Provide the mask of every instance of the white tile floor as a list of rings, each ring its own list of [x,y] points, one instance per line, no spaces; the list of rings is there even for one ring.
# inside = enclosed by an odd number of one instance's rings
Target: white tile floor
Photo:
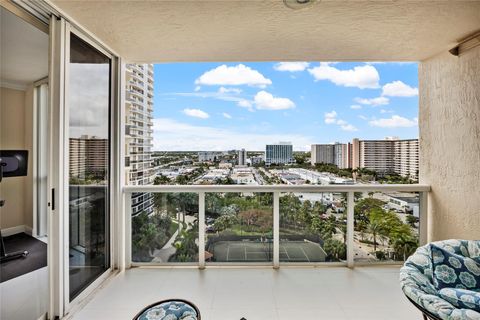
[[[340,319],[357,320],[395,320],[422,319],[421,315],[404,297],[399,286],[398,277],[398,267],[359,267],[352,270],[345,268],[283,268],[279,270],[267,269],[207,269],[202,271],[195,269],[146,269],[136,268],[119,275],[98,292],[86,306],[73,316],[73,320],[117,319],[130,319],[145,306],[156,301],[169,298],[183,298],[191,301],[199,307],[203,320],[238,320],[244,317],[248,320]]]

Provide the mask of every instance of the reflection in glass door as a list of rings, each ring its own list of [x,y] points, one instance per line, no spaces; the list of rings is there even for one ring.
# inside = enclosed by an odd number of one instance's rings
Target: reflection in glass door
[[[70,301],[74,298],[110,267],[109,223],[110,219],[109,205],[110,159],[110,108],[111,59],[75,35],[71,33],[70,40],[70,55],[68,79],[69,149],[69,287]]]

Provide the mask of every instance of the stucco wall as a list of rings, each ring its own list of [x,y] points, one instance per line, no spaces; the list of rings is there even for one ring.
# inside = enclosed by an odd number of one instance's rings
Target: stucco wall
[[[33,218],[32,211],[32,155],[31,150],[32,136],[32,124],[31,120],[32,104],[32,88],[28,88],[26,91],[10,89],[2,87],[0,91],[0,149],[24,149],[29,150],[29,164],[27,177],[16,177],[4,178],[0,185],[0,198],[6,201],[4,206],[0,210],[0,228],[5,229],[22,226],[32,229],[32,222]]]
[[[453,238],[480,239],[480,46],[459,57],[452,56],[447,52],[422,62],[419,68],[420,96],[419,104],[420,150],[420,182],[430,184],[432,189],[429,199],[429,241]]]

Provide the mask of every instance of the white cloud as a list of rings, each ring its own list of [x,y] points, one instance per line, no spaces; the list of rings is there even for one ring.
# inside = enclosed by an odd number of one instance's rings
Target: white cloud
[[[381,105],[388,105],[389,103],[389,98],[385,97],[377,97],[375,98],[355,98],[355,101],[358,103],[366,105],[378,106]]]
[[[326,124],[331,124],[336,123],[336,119],[337,115],[336,111],[333,111],[325,113],[325,120],[324,120]]]
[[[276,64],[275,63],[274,68],[275,70],[280,71],[296,72],[303,71],[309,67],[309,63],[307,62],[280,62]]]
[[[224,112],[223,114],[222,112],[223,117],[227,118],[228,119],[232,119],[232,116],[229,114]]]
[[[381,109],[380,112],[382,114],[389,113],[393,113],[393,110]]]
[[[358,129],[352,125],[350,124],[345,124],[347,125],[343,125],[342,124],[341,129],[345,131],[349,131],[353,132],[354,131],[358,131]]]
[[[351,105],[350,108],[356,110],[362,109],[362,106],[360,105]]]
[[[295,108],[295,103],[287,98],[275,97],[271,94],[267,92],[262,90],[257,93],[254,98],[254,102],[257,109],[272,110],[283,110]]]
[[[379,88],[379,83],[380,77],[378,72],[374,66],[368,65],[357,66],[352,69],[346,70],[341,70],[334,67],[329,63],[323,62],[318,66],[307,70],[314,77],[316,81],[327,80],[339,86],[352,87],[356,87],[361,89],[370,88]]]
[[[195,82],[196,85],[242,85],[255,86],[263,88],[273,83],[270,79],[264,77],[260,72],[242,64],[229,67],[226,65],[222,65],[214,69],[209,70],[200,76]]]
[[[342,130],[347,131],[359,131],[356,127],[341,119],[337,119],[337,115],[336,111],[333,110],[333,111],[325,113],[324,116],[324,120],[326,124],[335,124],[339,126]]]
[[[359,115],[358,117],[363,120],[368,120],[368,117],[367,117],[363,115]]]
[[[195,118],[205,119],[209,118],[209,114],[199,109],[193,109],[187,108],[183,110],[183,112],[184,114],[191,117],[197,117]]]
[[[220,87],[218,91],[218,93],[222,94],[229,93],[235,94],[239,94],[243,91],[241,89],[237,88],[230,88]]]
[[[191,125],[167,118],[158,118],[153,120],[154,140],[154,150],[166,150],[173,151],[184,150],[188,151],[205,150],[219,151],[244,148],[248,150],[265,150],[265,145],[269,143],[274,143],[280,141],[292,141],[295,150],[299,150],[308,151],[315,139],[313,137],[285,132],[280,134],[274,133],[266,133],[262,132],[254,133],[243,130],[215,128],[215,127]]]
[[[368,122],[372,126],[384,128],[390,128],[409,127],[413,127],[418,125],[418,118],[408,119],[397,115],[393,115],[391,118],[387,118],[372,120]]]
[[[253,112],[253,110],[252,103],[250,101],[243,99],[239,101],[238,100],[237,104],[239,107],[246,108],[250,111]]]
[[[201,89],[201,87],[200,86],[196,86],[194,90],[196,92],[200,91]]]
[[[401,81],[393,81],[393,82],[385,84],[382,89],[382,96],[401,97],[410,97],[417,96],[418,94],[418,88],[411,87]]]

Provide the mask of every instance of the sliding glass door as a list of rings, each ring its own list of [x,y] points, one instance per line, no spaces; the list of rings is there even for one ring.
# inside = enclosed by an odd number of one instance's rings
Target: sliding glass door
[[[69,33],[69,58],[65,80],[68,87],[66,109],[68,116],[68,183],[68,221],[68,280],[69,296],[70,302],[110,267],[110,195],[111,161],[110,151],[111,139],[111,103],[112,63],[109,57],[74,33]]]

